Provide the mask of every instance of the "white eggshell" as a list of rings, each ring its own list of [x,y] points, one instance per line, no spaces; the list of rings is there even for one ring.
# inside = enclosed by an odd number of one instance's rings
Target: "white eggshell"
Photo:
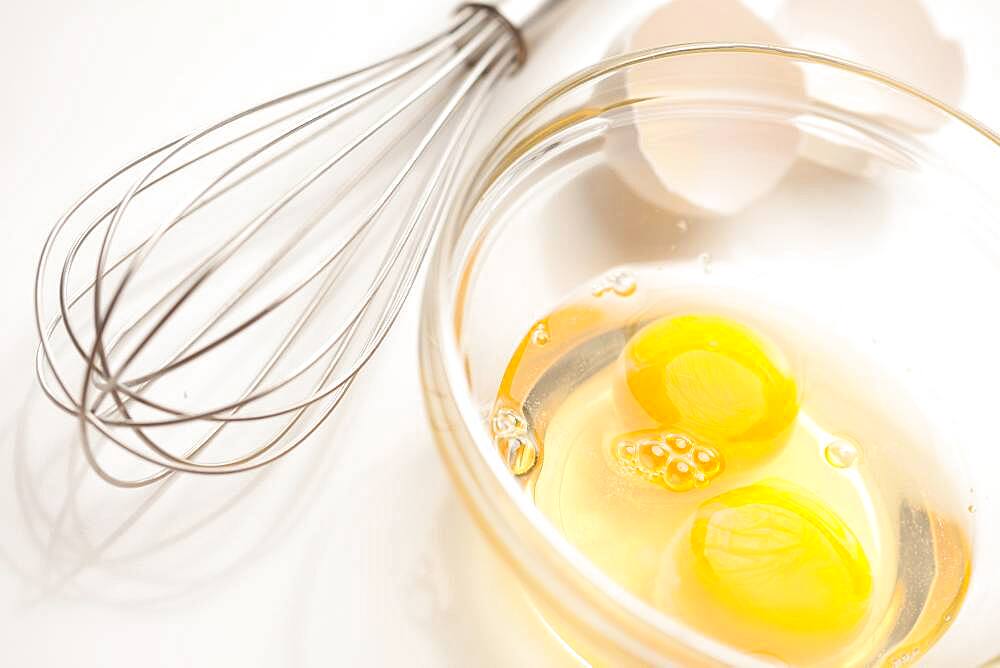
[[[965,64],[961,46],[938,33],[920,0],[785,0],[775,18],[775,26],[788,44],[836,55],[876,69],[927,92],[954,106],[960,101],[964,83]],[[863,114],[886,118],[915,131],[930,131],[940,126],[946,117],[903,95],[886,95],[864,82],[837,75],[824,76],[824,70],[817,68],[807,72],[807,90],[812,97],[837,107]]]
[[[658,122],[636,110],[634,130],[611,135],[607,146],[612,163],[622,179],[642,197],[656,205],[687,216],[733,215],[774,188],[795,161],[800,137],[795,126],[748,120],[737,124],[725,118],[713,119],[702,116]],[[804,80],[798,65],[763,57],[734,58],[730,55],[709,54],[660,60],[629,71],[618,84],[623,85],[631,99],[653,96],[681,101],[707,100],[720,94],[730,97],[734,92],[755,98],[805,98]],[[670,44],[717,41],[781,44],[779,36],[738,0],[675,0],[652,12],[624,35],[619,47],[629,51]]]

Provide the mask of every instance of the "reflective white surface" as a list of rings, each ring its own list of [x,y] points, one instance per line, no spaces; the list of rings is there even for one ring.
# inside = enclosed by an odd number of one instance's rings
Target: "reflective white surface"
[[[112,489],[88,474],[80,476],[73,421],[49,406],[34,385],[30,287],[36,253],[49,226],[71,199],[128,157],[167,137],[263,98],[385,54],[441,26],[452,4],[448,0],[286,3],[165,0],[41,0],[0,6],[0,235],[0,312],[5,313],[0,372],[4,378],[0,426],[0,664],[14,666],[227,665],[572,665],[496,562],[448,481],[433,446],[422,410],[416,360],[416,298],[337,417],[301,451],[270,470],[233,479],[181,478],[162,491]],[[604,55],[617,33],[658,2],[579,0],[578,11],[566,17],[556,38],[541,45],[523,73],[496,98],[480,136],[484,143],[523,104],[548,84]],[[1000,91],[994,83],[1000,60],[994,32],[1000,21],[1000,6],[968,0],[935,4],[933,16],[941,33],[960,40],[967,67],[963,108],[1000,127]],[[780,1],[753,3],[765,16],[775,13]]]

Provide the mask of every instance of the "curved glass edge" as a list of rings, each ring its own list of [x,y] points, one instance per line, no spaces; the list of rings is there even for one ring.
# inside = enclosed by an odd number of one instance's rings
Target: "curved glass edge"
[[[829,66],[868,78],[919,99],[953,118],[1000,148],[1000,136],[978,120],[911,85],[858,63],[813,51],[751,43],[690,43],[649,49],[607,59],[566,78],[532,101],[503,129],[485,153],[488,158],[467,179],[461,191],[466,194],[451,205],[431,261],[423,298],[420,339],[421,370],[429,418],[442,456],[467,505],[488,538],[499,547],[504,558],[546,603],[585,627],[602,634],[620,656],[648,662],[681,661],[685,665],[723,665],[769,666],[673,621],[624,590],[579,554],[526,498],[495,455],[480,412],[467,392],[461,391],[465,383],[465,371],[459,348],[461,313],[456,311],[466,290],[461,269],[474,254],[476,231],[463,226],[475,205],[510,162],[508,154],[518,141],[520,132],[544,109],[580,86],[621,69],[664,58],[697,53],[752,53],[787,57],[797,61]],[[463,445],[471,439],[476,449]]]

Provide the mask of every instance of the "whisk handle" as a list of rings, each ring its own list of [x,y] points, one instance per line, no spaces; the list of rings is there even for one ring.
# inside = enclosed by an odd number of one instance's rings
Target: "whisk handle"
[[[494,0],[490,1],[466,3],[469,4],[489,7],[497,11],[515,30],[522,31],[539,18],[559,5],[565,4],[567,0]]]
[[[534,37],[535,29],[542,19],[560,6],[568,4],[568,0],[490,0],[464,3],[462,7],[476,7],[487,8],[493,11],[508,24],[517,37],[520,43],[520,59],[523,61],[527,54],[527,48],[529,40]]]

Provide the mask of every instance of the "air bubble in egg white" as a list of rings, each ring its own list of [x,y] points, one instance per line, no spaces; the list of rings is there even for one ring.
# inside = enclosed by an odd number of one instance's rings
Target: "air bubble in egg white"
[[[551,339],[551,337],[548,329],[544,323],[540,323],[532,330],[531,337],[531,342],[536,345],[543,346],[547,344]]]
[[[637,285],[637,279],[632,273],[625,271],[619,271],[605,277],[593,290],[593,296],[600,297],[608,293],[613,293],[622,297],[627,297],[631,295],[636,291]]]
[[[710,274],[712,271],[712,267],[713,259],[710,253],[703,253],[698,257],[702,267],[702,271],[706,274]]]
[[[832,466],[839,468],[850,468],[857,460],[859,455],[857,446],[846,439],[838,438],[827,445],[824,451],[824,455],[827,462]]]
[[[513,434],[517,434],[526,430],[527,426],[525,419],[518,413],[508,408],[500,408],[494,415],[492,422],[493,433],[499,436],[504,436]]]
[[[505,454],[507,464],[512,473],[519,476],[529,473],[534,467],[538,459],[538,450],[531,438],[526,435],[501,438],[500,445]]]

